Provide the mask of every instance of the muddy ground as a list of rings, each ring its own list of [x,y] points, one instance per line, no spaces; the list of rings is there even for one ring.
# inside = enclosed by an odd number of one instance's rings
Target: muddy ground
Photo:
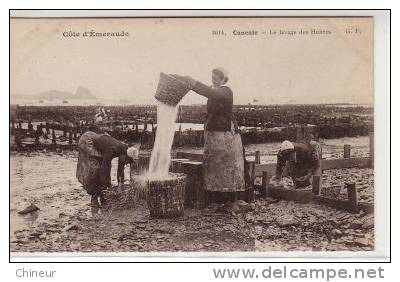
[[[49,221],[43,220],[34,225],[14,232],[10,248],[15,252],[138,252],[177,252],[200,251],[213,252],[246,251],[362,251],[373,250],[373,215],[361,213],[354,215],[314,204],[298,204],[291,202],[268,199],[259,199],[254,203],[239,207],[213,205],[201,211],[186,209],[184,217],[176,219],[150,219],[145,203],[140,203],[135,209],[120,211],[104,211],[93,209],[88,214],[84,207],[74,214],[66,215],[61,211],[56,219]]]
[[[203,210],[185,210],[185,217],[176,219],[150,219],[146,203],[140,202],[135,209],[120,211],[106,211],[92,208],[88,206],[90,198],[76,179],[75,175],[77,156],[76,152],[46,153],[38,152],[34,153],[13,153],[11,159],[10,178],[11,182],[10,211],[11,225],[10,232],[11,252],[138,252],[161,251],[179,252],[196,251],[218,252],[229,251],[350,251],[359,251],[374,250],[374,225],[373,214],[352,214],[315,204],[301,204],[271,199],[257,199],[254,203],[240,207],[212,205]],[[323,185],[342,185],[348,181],[356,182],[361,201],[372,203],[374,197],[373,170],[369,169],[326,170],[323,175]],[[17,213],[33,202],[40,210],[23,216]],[[342,148],[342,144],[331,147],[326,146],[325,155],[337,156]],[[361,143],[354,152],[362,157],[368,153],[368,144]],[[115,168],[111,180],[116,183]],[[268,159],[271,154],[261,152]],[[340,195],[345,197],[343,188]],[[114,159],[113,168],[117,166]],[[251,148],[245,148],[251,153]]]

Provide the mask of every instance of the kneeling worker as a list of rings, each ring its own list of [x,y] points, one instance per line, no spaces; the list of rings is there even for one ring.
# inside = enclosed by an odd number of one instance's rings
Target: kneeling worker
[[[122,186],[124,182],[124,169],[126,164],[134,162],[138,157],[138,149],[134,147],[129,147],[124,143],[106,134],[99,134],[89,131],[82,135],[78,143],[79,155],[77,170],[77,178],[83,185],[85,190],[92,196],[91,201],[91,206],[98,207],[99,205],[98,198],[103,204],[103,200],[101,196],[101,191],[111,186],[111,179],[110,175],[111,171],[111,163],[113,158],[118,157],[118,167],[117,171],[118,187]]]
[[[282,143],[277,156],[277,161],[276,174],[273,179],[274,180],[280,182],[281,180],[284,167],[288,165],[289,176],[291,177],[295,188],[303,188],[312,184],[312,176],[320,174],[321,161],[320,154],[320,145],[315,140],[308,143],[293,143],[287,140]]]

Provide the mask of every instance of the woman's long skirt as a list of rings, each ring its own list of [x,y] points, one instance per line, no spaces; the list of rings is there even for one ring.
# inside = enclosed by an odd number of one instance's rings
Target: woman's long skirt
[[[203,164],[203,171],[205,190],[217,192],[234,192],[245,191],[244,165],[243,150],[240,134],[235,133],[233,123],[232,126],[231,131],[224,132],[210,131],[205,131],[204,159]]]
[[[95,149],[93,142],[98,136],[96,133],[90,131],[83,134],[80,138],[78,144],[78,149],[79,153],[76,174],[78,181],[82,184],[84,189],[91,195],[99,195],[104,187],[100,184],[99,180],[99,176],[102,159],[102,155]]]

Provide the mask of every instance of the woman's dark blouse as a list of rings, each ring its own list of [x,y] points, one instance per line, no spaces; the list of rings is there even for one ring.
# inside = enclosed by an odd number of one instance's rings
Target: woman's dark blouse
[[[207,118],[205,124],[205,130],[210,131],[230,131],[232,122],[233,94],[230,88],[226,86],[222,86],[213,88],[206,85],[202,83],[197,81],[192,90],[199,94],[208,98],[207,105]]]
[[[106,135],[102,135],[94,141],[94,146],[103,156],[103,160],[101,165],[100,174],[100,182],[106,185],[110,185],[111,181],[110,177],[111,169],[111,162],[113,158],[118,157],[117,179],[122,181],[123,184],[124,178],[124,169],[126,158],[126,154],[128,146],[114,138],[110,136]]]

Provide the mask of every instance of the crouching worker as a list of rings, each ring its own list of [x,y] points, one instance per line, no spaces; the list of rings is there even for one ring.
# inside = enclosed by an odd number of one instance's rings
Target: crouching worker
[[[289,176],[292,178],[295,189],[307,187],[312,183],[312,176],[320,174],[321,159],[320,156],[320,145],[315,140],[307,143],[293,143],[289,141],[284,141],[281,146],[277,156],[277,161],[276,174],[272,180],[280,182],[282,177],[283,170],[287,166]]]
[[[80,138],[78,144],[79,155],[78,160],[76,175],[85,190],[92,196],[91,201],[91,207],[100,207],[98,200],[100,199],[100,203],[104,206],[105,202],[101,192],[111,186],[111,179],[110,175],[111,171],[111,162],[113,158],[118,157],[118,167],[117,171],[118,187],[122,186],[124,182],[124,168],[126,164],[131,163],[138,158],[138,149],[134,147],[129,147],[125,144],[106,134],[99,134],[89,131],[83,134]]]

